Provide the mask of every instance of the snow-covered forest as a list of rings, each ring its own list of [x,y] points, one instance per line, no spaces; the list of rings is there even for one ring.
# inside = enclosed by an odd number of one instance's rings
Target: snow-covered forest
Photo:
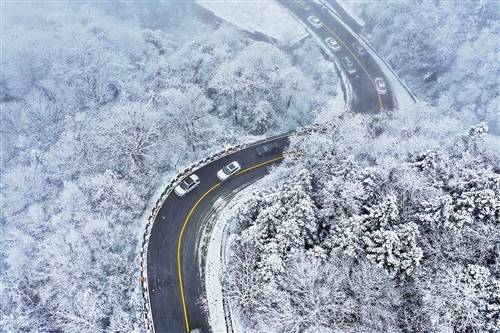
[[[127,332],[143,330],[144,326],[140,317],[138,244],[145,221],[140,219],[161,177],[171,175],[187,164],[252,135],[268,135],[306,124],[335,96],[338,87],[334,66],[322,58],[318,48],[311,40],[289,54],[270,44],[255,41],[231,27],[211,25],[197,18],[193,7],[186,3],[119,4],[87,5],[10,3],[4,5],[1,87],[1,130],[2,142],[0,235],[1,307],[0,332]]]
[[[422,103],[414,107],[376,116],[360,115],[339,109],[340,88],[334,64],[324,58],[312,37],[291,49],[259,41],[232,26],[210,22],[190,2],[104,3],[2,3],[2,50],[0,80],[0,133],[1,137],[0,196],[0,332],[143,332],[139,287],[139,241],[144,230],[143,214],[161,179],[227,145],[315,123],[326,131],[293,139],[284,160],[236,212],[230,246],[232,255],[222,281],[226,293],[251,331],[287,332],[497,332],[500,325],[500,176],[498,89],[498,3],[494,2],[357,2],[356,11],[365,20],[367,37],[410,86]]]
[[[437,106],[442,112],[460,114],[464,122],[472,124],[482,121],[487,122],[491,132],[500,135],[500,123],[498,87],[498,79],[500,75],[500,65],[498,59],[499,44],[498,39],[500,30],[498,1],[480,0],[476,1],[396,1],[390,2],[380,1],[350,2],[366,23],[364,30],[368,37],[384,57],[406,81],[412,90],[420,99]]]
[[[248,328],[256,331],[297,332],[500,332],[500,154],[499,127],[498,2],[378,2],[372,1],[353,4],[366,23],[364,29],[373,43],[409,84],[422,102],[414,108],[395,110],[379,116],[365,116],[337,110],[329,110],[317,118],[326,131],[294,139],[286,154],[285,162],[268,177],[229,222],[235,225],[230,244],[230,263],[224,278],[225,291]]]
[[[487,127],[483,124],[470,128],[429,106],[407,111],[402,110],[378,117],[373,117],[344,113],[324,115],[326,132],[299,137],[291,143],[285,162],[239,210],[232,222],[237,230],[232,236],[230,264],[224,280],[227,295],[237,306],[250,327],[258,331],[329,332],[497,332],[500,324],[500,186],[498,141],[487,134]]]

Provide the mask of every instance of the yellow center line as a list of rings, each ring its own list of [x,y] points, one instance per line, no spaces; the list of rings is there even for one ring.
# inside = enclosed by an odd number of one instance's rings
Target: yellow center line
[[[188,332],[190,331],[190,327],[188,318],[187,307],[185,299],[181,266],[181,249],[183,234],[190,219],[192,215],[196,208],[205,197],[211,192],[222,184],[221,181],[213,186],[199,198],[189,212],[185,220],[184,221],[178,238],[177,251],[178,276],[181,295],[181,300],[183,308],[186,331]],[[284,156],[280,156],[278,157],[255,165],[242,170],[238,172],[235,176],[240,175],[244,173],[271,163],[275,162],[284,158]]]
[[[342,43],[345,48],[353,57],[359,64],[366,74],[370,80],[376,91],[381,111],[383,110],[383,104],[381,96],[379,95],[377,91],[377,87],[374,80],[360,60],[354,53],[340,37],[335,33],[323,22],[323,26],[338,40]]]
[[[178,242],[177,251],[178,269],[178,273],[179,283],[181,295],[181,300],[183,308],[186,331],[189,332],[190,330],[188,318],[187,313],[187,306],[185,300],[182,275],[181,264],[181,247],[183,234],[189,220],[194,211],[200,202],[213,190],[218,187],[222,183],[218,183],[213,186],[199,198],[195,204],[191,209],[189,213],[184,222],[179,235]]]
[[[262,163],[257,164],[251,167],[249,167],[238,172],[236,175],[240,175],[244,173],[260,167],[264,165],[266,165],[282,159],[285,157],[283,156],[279,156],[279,157],[272,159]]]

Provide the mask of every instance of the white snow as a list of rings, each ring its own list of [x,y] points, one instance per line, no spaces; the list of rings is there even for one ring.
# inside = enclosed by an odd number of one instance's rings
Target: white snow
[[[355,1],[354,1],[337,0],[337,3],[341,6],[342,6],[345,11],[361,26],[365,26],[365,21],[360,17],[356,14],[356,10],[355,6],[357,2]]]
[[[211,234],[207,249],[205,268],[205,284],[207,295],[207,302],[209,314],[209,321],[212,331],[217,332],[226,332],[226,326],[223,302],[223,298],[221,280],[221,274],[223,267],[221,259],[221,250],[224,245],[224,228],[226,220],[219,217],[222,208],[228,203],[222,198],[218,198],[214,205],[216,213],[209,216],[211,221],[207,221],[209,224],[215,222]]]
[[[214,213],[209,215],[207,221],[203,221],[208,225],[204,228],[204,233],[210,232],[210,237],[207,248],[205,267],[205,283],[210,326],[213,332],[227,332],[226,325],[226,320],[223,302],[222,286],[221,281],[221,273],[225,270],[227,241],[227,230],[230,221],[236,212],[238,206],[249,197],[244,193],[253,189],[254,183],[252,185],[242,190],[240,188],[233,191],[230,195],[217,199],[213,208]],[[233,311],[231,311],[231,315],[233,330],[237,331],[245,326],[240,323],[239,316]],[[213,228],[207,227],[213,224]]]
[[[407,88],[405,84],[381,57],[365,37],[353,31],[329,5],[330,12],[337,17],[338,21],[354,36],[355,36],[360,43],[377,63],[383,72],[388,81],[391,88],[397,104],[397,107],[401,109],[408,109],[414,107],[416,103],[408,92],[409,88]],[[348,1],[338,1],[347,12],[349,7],[344,5]],[[348,12],[351,16],[352,12]]]
[[[371,46],[371,44],[362,36],[358,39],[372,57],[376,61],[383,72],[388,81],[394,97],[396,98],[397,108],[402,109],[410,109],[415,106],[416,102],[412,98],[408,91],[403,82],[391,68],[382,59]]]
[[[198,0],[195,2],[224,20],[252,33],[259,32],[269,36],[275,39],[282,44],[289,46],[293,45],[302,39],[307,37],[307,33],[301,25],[284,9],[279,4],[272,0],[262,1],[220,1]]]

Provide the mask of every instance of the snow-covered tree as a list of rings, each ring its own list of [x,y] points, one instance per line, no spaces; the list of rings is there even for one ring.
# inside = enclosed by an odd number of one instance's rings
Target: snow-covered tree
[[[403,277],[408,276],[419,266],[423,255],[422,249],[418,246],[417,241],[419,235],[418,226],[411,222],[395,226],[390,228],[377,230],[367,233],[363,238],[366,254],[369,259],[378,265],[385,268],[391,275]]]
[[[258,193],[251,201],[247,208],[239,213],[239,224],[247,226],[238,237],[238,242],[254,244],[258,251],[259,261],[257,265],[264,277],[269,280],[275,275],[283,272],[285,262],[288,257],[301,249],[312,248],[317,239],[317,229],[314,204],[309,194],[311,190],[310,176],[306,169],[296,175],[288,182],[284,186],[264,194]]]
[[[96,156],[102,156],[107,159],[103,161],[106,165],[115,164],[117,171],[141,172],[155,166],[164,164],[168,153],[163,147],[167,139],[167,126],[165,118],[162,118],[161,114],[150,106],[146,104],[134,104],[130,103],[125,105],[118,105],[106,112],[103,112],[99,118],[95,120],[93,131],[93,144],[92,148],[93,152]]]
[[[217,114],[231,119],[233,123],[239,125],[253,133],[260,134],[275,126],[274,121],[277,119],[284,120],[288,118],[295,120],[286,125],[296,125],[298,121],[302,122],[313,106],[311,81],[305,77],[296,69],[292,67],[290,60],[275,47],[265,43],[256,42],[247,47],[232,61],[222,64],[210,82],[209,90],[215,101]]]
[[[256,244],[254,260],[256,273],[266,266],[265,274],[255,281],[262,287],[258,299],[282,300],[245,310],[248,317],[257,318],[268,325],[256,329],[275,331],[317,329],[301,319],[296,322],[288,318],[302,318],[296,311],[307,312],[308,307],[295,299],[288,286],[296,283],[287,279],[302,269],[291,265],[296,255],[304,252],[325,263],[338,255],[369,267],[372,275],[375,267],[387,281],[396,286],[383,307],[398,304],[397,310],[386,312],[377,307],[357,310],[352,316],[354,331],[368,331],[387,330],[396,332],[487,331],[496,323],[498,310],[494,274],[498,260],[497,242],[500,236],[498,205],[500,191],[496,169],[498,158],[488,140],[487,127],[481,124],[469,128],[439,114],[439,110],[425,105],[418,105],[418,116],[408,110],[371,120],[366,117],[338,111],[323,123],[323,130],[294,137],[286,152],[287,158],[267,186],[239,210],[234,247],[241,248],[241,244]],[[279,256],[280,227],[294,233],[290,217],[282,212],[288,201],[275,206],[271,203],[287,196],[290,180],[302,172],[308,170],[311,188],[308,192],[315,218],[315,235],[312,248],[300,242],[285,243],[294,249],[286,256]],[[354,282],[358,273],[365,286],[370,279],[361,265],[351,265],[347,282]],[[380,289],[367,289],[361,298],[374,303],[383,298],[377,293]],[[268,318],[287,318],[295,327],[268,324]],[[319,326],[345,331],[339,318],[332,324]],[[344,304],[351,304],[356,298],[352,292],[347,292]],[[274,308],[277,312],[259,312],[261,308]],[[267,229],[256,223],[262,218]],[[464,297],[464,304],[455,306]],[[260,259],[260,253],[268,254]]]
[[[470,265],[466,267],[458,264],[450,267],[446,267],[428,280],[424,282],[423,290],[424,294],[423,301],[423,308],[429,316],[431,324],[435,331],[452,331],[459,332],[480,331],[488,331],[487,327],[492,321],[485,319],[487,314],[491,315],[493,313],[485,311],[491,303],[495,302],[488,293],[491,283],[494,283],[488,269],[477,265]]]
[[[216,113],[217,96],[208,88],[223,66],[237,67],[248,58],[268,62],[271,75],[255,77],[266,89],[245,95],[253,104],[254,118],[249,118],[262,135],[277,129],[286,115],[290,119],[285,128],[310,120],[313,75],[292,64],[283,50],[256,42],[235,27],[203,23],[188,10],[195,4],[180,3],[143,3],[69,4],[32,4],[12,3],[2,7],[2,37],[8,47],[3,53],[0,78],[0,128],[2,156],[0,162],[0,280],[0,332],[140,332],[144,327],[138,312],[140,307],[137,278],[137,240],[143,231],[141,217],[151,194],[162,176],[172,175],[182,166],[200,159],[229,142],[233,143],[250,134],[249,128],[232,122],[233,113]],[[311,200],[305,185],[303,189],[290,188],[289,218],[305,223],[300,228],[281,233],[281,240],[274,253],[289,253],[296,244],[309,244],[316,230],[308,222],[314,221]]]

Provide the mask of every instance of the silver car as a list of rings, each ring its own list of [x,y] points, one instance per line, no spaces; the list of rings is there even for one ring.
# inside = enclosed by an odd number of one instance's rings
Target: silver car
[[[343,57],[342,60],[342,62],[348,74],[352,75],[356,73],[357,72],[355,67],[351,60],[347,57]]]

